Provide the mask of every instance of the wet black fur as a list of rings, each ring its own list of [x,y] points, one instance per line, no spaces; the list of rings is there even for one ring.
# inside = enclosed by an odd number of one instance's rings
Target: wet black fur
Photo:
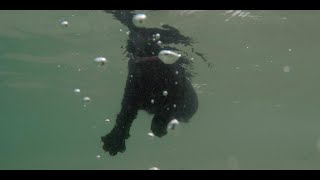
[[[151,114],[154,114],[151,125],[151,130],[155,136],[162,137],[167,133],[167,125],[172,119],[176,119],[181,122],[188,122],[191,117],[195,114],[198,108],[198,98],[191,84],[190,78],[192,77],[191,71],[193,62],[182,56],[176,63],[169,65],[163,63],[159,60],[153,61],[138,62],[139,57],[156,56],[162,49],[178,51],[178,49],[169,46],[169,44],[182,44],[186,46],[191,46],[192,39],[183,35],[175,28],[168,25],[163,25],[162,28],[136,28],[132,22],[132,18],[135,14],[131,11],[125,10],[115,10],[113,11],[107,10],[104,12],[112,14],[115,19],[120,21],[123,25],[127,26],[130,31],[129,37],[125,49],[129,58],[128,65],[128,72],[126,85],[121,105],[121,110],[116,119],[116,124],[109,134],[101,138],[103,144],[103,149],[111,155],[115,155],[119,152],[126,151],[125,140],[129,138],[129,132],[132,124],[137,115],[138,110],[144,110]],[[162,46],[157,45],[153,40],[153,35],[157,33],[161,35]],[[168,95],[164,96],[162,91],[167,91]],[[154,103],[150,102],[154,99]]]

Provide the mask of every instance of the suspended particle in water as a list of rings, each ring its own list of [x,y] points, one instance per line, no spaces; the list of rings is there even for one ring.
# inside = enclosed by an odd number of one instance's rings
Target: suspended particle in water
[[[163,96],[167,96],[168,94],[168,92],[167,91],[163,91]]]
[[[179,121],[176,119],[171,120],[168,124],[167,129],[168,130],[174,130],[175,129],[178,124],[179,126]]]
[[[151,131],[150,133],[149,131],[148,136],[153,137],[154,137],[154,135]]]
[[[318,140],[316,142],[316,147],[319,152],[320,152],[320,138],[318,138]]]
[[[237,104],[241,102],[239,101],[233,100],[235,101],[232,101],[233,104]]]
[[[160,34],[158,32],[155,36],[156,40],[160,39]]]
[[[179,72],[177,71],[175,73],[177,76]]]
[[[154,38],[151,40],[156,41],[156,39]]]
[[[79,71],[81,71],[80,67],[78,70]]]
[[[133,75],[131,73],[130,77],[133,78]]]
[[[233,156],[229,156],[227,159],[227,164],[229,169],[230,168],[232,170],[239,170],[240,169],[239,166],[239,162],[237,158]]]
[[[173,107],[176,108],[176,104],[173,104]]]
[[[247,46],[246,48],[248,49],[250,47]]]
[[[168,108],[167,106],[167,110],[170,110],[169,106]]]
[[[91,98],[89,97],[85,97],[84,96],[83,101],[87,103],[91,101]]]
[[[122,32],[122,29],[120,29],[120,32]]]
[[[78,89],[74,89],[75,94],[76,93],[80,93],[80,89],[76,88]]]
[[[127,31],[126,34],[129,35],[130,33],[130,31]]]
[[[150,168],[148,169],[150,170],[161,170],[157,167],[152,167]]]
[[[97,155],[96,158],[97,159],[99,160],[101,157],[100,155]]]
[[[104,57],[97,57],[93,60],[101,66],[103,66],[107,61],[108,60]]]
[[[151,99],[151,104],[154,104],[154,99]]]
[[[157,43],[159,46],[163,43],[161,41],[157,41]]]
[[[57,65],[58,68],[62,67],[60,66],[62,65]]]
[[[193,58],[189,59],[192,61],[195,59]]]
[[[241,68],[239,67],[234,68],[238,70]]]
[[[179,82],[175,82],[175,85],[179,84],[177,83]]]
[[[63,21],[59,24],[64,27],[68,27],[69,23],[67,21]]]
[[[288,49],[289,52],[293,50],[292,49]]]
[[[290,72],[290,67],[288,66],[284,66],[283,68],[283,72],[287,72],[286,73]]]
[[[105,122],[110,122],[110,119],[106,119]]]

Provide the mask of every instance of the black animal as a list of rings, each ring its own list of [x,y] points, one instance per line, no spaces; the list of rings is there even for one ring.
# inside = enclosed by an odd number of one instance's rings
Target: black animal
[[[191,84],[190,79],[193,75],[190,70],[192,67],[192,61],[183,56],[174,64],[165,64],[156,57],[161,50],[167,50],[178,51],[180,50],[167,45],[172,44],[182,44],[189,47],[193,43],[192,39],[183,35],[175,28],[168,25],[162,25],[162,28],[138,28],[133,24],[132,19],[134,15],[133,11],[125,10],[107,10],[104,12],[112,14],[114,18],[120,21],[123,25],[127,26],[130,32],[125,49],[129,58],[128,65],[128,74],[124,93],[121,105],[121,110],[117,117],[115,126],[110,133],[100,138],[104,144],[103,149],[113,156],[120,152],[126,151],[125,140],[130,137],[129,131],[132,124],[137,115],[138,110],[144,110],[154,115],[151,126],[151,130],[155,136],[162,137],[167,133],[167,125],[172,119],[176,119],[181,122],[188,122],[191,117],[196,113],[198,106],[198,101],[197,96]],[[156,32],[161,35],[160,39],[163,43],[160,47],[153,39]],[[165,91],[169,92],[166,96],[162,93]]]

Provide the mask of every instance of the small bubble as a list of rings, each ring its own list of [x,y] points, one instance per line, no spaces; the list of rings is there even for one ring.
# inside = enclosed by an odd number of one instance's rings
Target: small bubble
[[[160,39],[160,34],[158,32],[155,36],[156,39]]]
[[[58,68],[62,67],[60,66],[62,65],[57,65]]]
[[[177,76],[179,72],[177,71],[175,73]]]
[[[91,100],[91,98],[89,97],[84,97],[83,100],[85,102],[90,102]]]
[[[234,68],[238,70],[241,68],[239,67]]]
[[[75,94],[76,93],[80,93],[80,89],[74,89]]]
[[[78,70],[79,71],[81,71],[80,67]]]
[[[288,66],[284,66],[283,68],[283,72],[287,72],[286,73],[290,72],[290,67]]]
[[[133,78],[133,75],[131,73],[130,77]]]
[[[120,29],[120,32],[122,32],[122,29]]]
[[[163,96],[167,96],[168,94],[168,92],[167,91],[163,91]]]
[[[168,106],[167,109],[168,110],[170,110]]]
[[[288,52],[292,51],[292,49],[287,49],[290,51]]]
[[[179,121],[176,119],[171,120],[168,124],[167,129],[168,130],[174,130],[177,125],[179,125]]]
[[[95,157],[99,160],[101,157],[102,156],[98,155]]]
[[[63,21],[59,24],[64,27],[68,27],[69,23],[67,21]]]
[[[105,122],[110,122],[110,119],[106,119]]]
[[[247,46],[246,48],[248,49],[250,47]]]
[[[175,82],[175,85],[179,84],[177,83],[179,82]]]
[[[173,107],[176,108],[176,104],[173,104]]]
[[[102,66],[107,62],[107,59],[104,57],[96,57],[94,60],[95,62]]]
[[[154,99],[151,99],[151,104],[154,104]]]
[[[127,31],[126,34],[129,35],[130,33],[130,31]]]
[[[154,38],[151,40],[156,41],[156,39]]]
[[[154,135],[151,131],[150,133],[149,131],[148,136],[153,137],[154,137]]]
[[[159,46],[163,43],[161,41],[157,41],[157,43]]]
[[[192,61],[195,59],[193,58],[189,59]]]

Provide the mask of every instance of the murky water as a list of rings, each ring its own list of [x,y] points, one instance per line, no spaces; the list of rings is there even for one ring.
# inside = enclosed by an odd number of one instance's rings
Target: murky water
[[[127,149],[125,153],[112,157],[104,153],[101,147],[100,137],[110,131],[114,124],[115,117],[119,111],[127,74],[127,62],[121,46],[125,45],[127,37],[127,29],[109,15],[101,11],[0,11],[0,102],[0,169],[149,169],[155,167],[162,169],[320,169],[320,124],[318,108],[320,104],[318,78],[320,74],[317,66],[320,47],[319,25],[320,11],[239,11],[234,10],[216,11],[179,11],[136,11],[145,13],[151,21],[149,26],[158,26],[162,23],[167,23],[176,27],[184,34],[193,37],[197,42],[193,47],[205,55],[213,65],[211,69],[198,56],[194,56],[195,70],[198,74],[192,81],[199,97],[199,110],[188,124],[180,124],[177,130],[160,139],[149,134],[152,115],[140,111],[132,127],[130,139],[126,143]],[[105,57],[107,61],[103,67],[93,61],[98,57]],[[68,21],[68,26],[61,25],[61,21]]]

